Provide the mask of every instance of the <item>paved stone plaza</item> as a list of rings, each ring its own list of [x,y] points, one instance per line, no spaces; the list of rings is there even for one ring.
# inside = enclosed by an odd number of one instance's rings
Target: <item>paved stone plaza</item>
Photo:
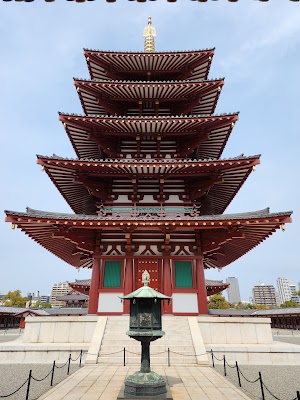
[[[62,400],[116,400],[122,385],[127,375],[131,374],[137,370],[138,366],[122,367],[118,366],[90,365],[81,369],[41,397],[40,400]],[[191,366],[175,366],[171,367],[157,366],[153,369],[167,380],[174,400],[216,400],[231,400],[250,399],[229,382],[209,367],[193,365]]]

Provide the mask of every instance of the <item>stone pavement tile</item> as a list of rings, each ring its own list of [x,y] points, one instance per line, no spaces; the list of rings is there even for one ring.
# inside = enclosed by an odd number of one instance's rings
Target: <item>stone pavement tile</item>
[[[172,387],[170,388],[173,399],[174,400],[189,400],[191,399],[190,396],[187,391],[185,387]]]
[[[227,388],[222,388],[222,392],[226,399],[231,400],[240,400],[246,398],[248,398],[240,391],[238,391],[235,387],[234,389],[229,387]]]
[[[98,382],[98,380],[91,386],[94,387],[104,388],[108,385],[109,381],[103,381],[99,380]]]
[[[184,386],[187,387],[195,387],[195,388],[199,387],[199,386],[195,379],[186,379],[183,377],[182,376],[182,381]]]
[[[192,400],[200,400],[198,399],[205,400],[209,400],[209,399],[206,395],[204,391],[200,388],[187,388],[188,393],[190,396]]]
[[[42,397],[43,398],[42,399],[49,400],[60,400],[64,397],[61,397],[61,395],[55,394],[50,394],[50,395],[46,397]],[[42,398],[40,397],[39,399],[40,399]]]
[[[75,386],[78,387],[91,387],[94,383],[94,381],[90,381],[84,380],[80,382]]]
[[[88,389],[88,387],[86,387],[80,386],[82,387],[77,386],[75,387],[67,393],[65,397],[62,398],[65,400],[77,400],[81,399],[81,397],[85,394]]]
[[[111,388],[107,389],[106,389],[99,398],[101,400],[116,400],[117,397],[119,393],[120,389],[121,388],[116,389]]]
[[[154,368],[155,372],[160,373],[169,384],[174,400],[244,400],[249,398],[241,392],[223,377],[211,368],[194,365],[189,367],[181,366],[177,366],[170,368],[163,366],[159,368]],[[128,367],[116,366],[98,366],[94,367],[84,368],[70,377],[40,398],[46,400],[115,400],[127,375],[134,373],[138,368],[132,366]]]
[[[100,395],[94,394],[86,394],[79,400],[98,400],[100,397]]]
[[[106,389],[105,387],[96,387],[92,386],[94,387],[89,388],[89,390],[85,392],[85,394],[81,397],[86,398],[89,396],[97,396],[99,398]]]
[[[206,381],[198,382],[198,387],[203,388],[213,388],[216,386],[213,383],[207,380]]]
[[[208,400],[217,400],[215,399],[222,400],[229,400],[224,396],[223,396],[221,391],[214,387],[210,388],[203,388],[203,390],[208,398],[210,399]]]

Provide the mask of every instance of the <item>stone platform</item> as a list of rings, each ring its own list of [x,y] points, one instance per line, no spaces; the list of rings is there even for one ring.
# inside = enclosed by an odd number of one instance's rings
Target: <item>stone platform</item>
[[[170,365],[208,365],[211,361],[208,353],[212,349],[217,358],[221,359],[225,355],[228,362],[233,363],[237,361],[242,364],[281,365],[300,365],[300,345],[273,341],[269,318],[198,316],[200,317],[176,316],[163,316],[163,328],[166,333],[163,338],[151,343],[151,366],[162,365],[167,366],[170,359]],[[125,335],[129,325],[129,316],[122,316],[34,317],[26,318],[26,326],[24,334],[14,341],[0,344],[0,363],[52,363],[54,360],[64,362],[71,352],[74,359],[83,350],[83,363],[88,364],[102,364],[119,366],[123,364],[123,350],[126,349],[126,365],[140,365],[141,344]]]
[[[211,368],[197,365],[181,366],[177,365],[172,367],[156,366],[153,370],[164,377],[169,386],[173,400],[243,400],[251,400],[247,396]],[[116,400],[126,377],[136,371],[136,366],[125,367],[101,365],[89,365],[84,367],[39,398],[41,400]]]

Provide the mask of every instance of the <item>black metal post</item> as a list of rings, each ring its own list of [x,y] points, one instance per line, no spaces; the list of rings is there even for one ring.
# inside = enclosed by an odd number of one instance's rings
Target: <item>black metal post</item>
[[[214,360],[213,350],[211,348],[211,354],[213,369],[215,367]]]
[[[170,350],[168,347],[168,365],[170,368]]]
[[[55,361],[54,359],[53,364],[51,378],[50,386],[53,386],[54,375],[55,367]]]
[[[69,356],[68,362],[68,366],[67,375],[69,375],[70,368],[71,358],[71,353]]]
[[[223,355],[223,360],[224,372],[224,376],[228,375],[226,373],[226,362],[225,355]]]
[[[79,364],[79,368],[81,368],[82,364],[82,359],[83,351],[82,349],[80,353]]]
[[[260,371],[259,373],[259,377],[261,389],[262,396],[262,400],[265,400],[265,398],[263,384],[261,373]]]
[[[27,389],[26,396],[26,400],[30,399],[29,398],[29,394],[31,381],[32,374],[32,370],[30,370],[28,380]]]
[[[237,361],[236,362],[236,367],[238,378],[239,383],[239,387],[241,387],[241,382],[239,369]]]
[[[297,393],[297,400],[300,400],[300,392],[298,390]]]
[[[126,350],[124,346],[123,351],[123,366],[126,366]]]

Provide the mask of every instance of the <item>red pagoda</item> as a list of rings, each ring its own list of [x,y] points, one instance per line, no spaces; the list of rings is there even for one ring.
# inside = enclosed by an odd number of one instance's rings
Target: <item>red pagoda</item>
[[[128,294],[142,285],[141,275],[146,268],[150,274],[152,287],[173,298],[171,304],[164,304],[164,313],[179,315],[207,314],[207,294],[204,269],[222,268],[233,262],[263,241],[290,219],[291,212],[270,213],[268,209],[236,214],[223,214],[251,172],[259,162],[259,156],[241,156],[225,159],[220,158],[239,113],[215,115],[214,111],[225,79],[207,79],[215,49],[194,51],[154,52],[154,31],[150,18],[144,32],[146,50],[140,53],[84,50],[91,79],[75,79],[74,83],[84,111],[84,115],[59,113],[59,117],[78,157],[73,159],[54,156],[38,156],[37,160],[75,213],[69,214],[39,211],[28,208],[26,212],[6,211],[6,220],[24,231],[29,237],[66,262],[77,268],[92,268],[90,288],[89,313],[103,315],[128,313],[127,305],[121,303],[119,297]]]

